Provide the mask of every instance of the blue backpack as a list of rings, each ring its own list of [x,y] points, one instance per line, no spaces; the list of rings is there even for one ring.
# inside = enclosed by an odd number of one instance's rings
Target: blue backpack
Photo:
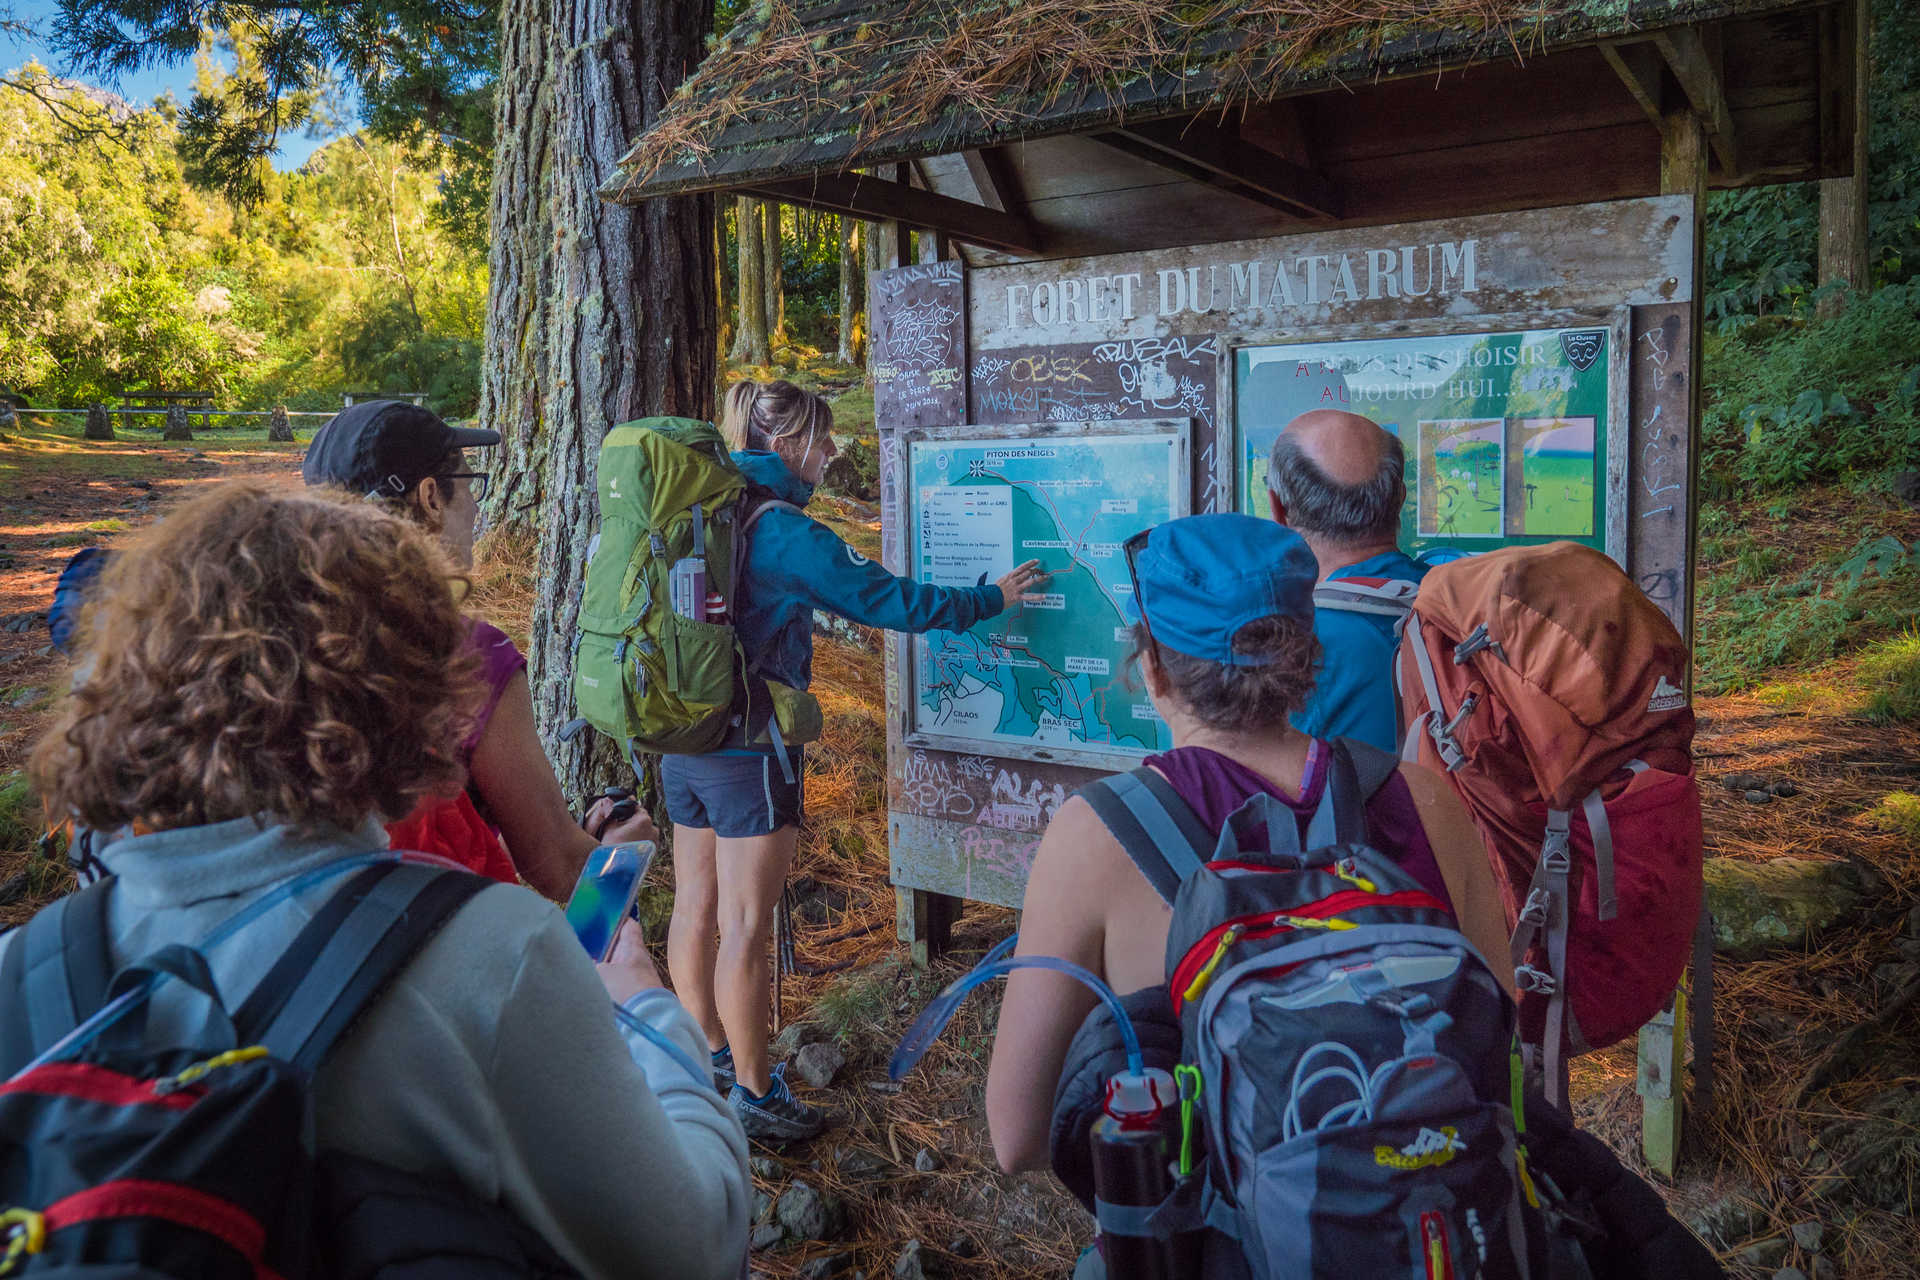
[[[1335,741],[1326,789],[1303,842],[1294,812],[1266,794],[1253,797],[1217,835],[1208,831],[1162,776],[1147,767],[1084,787],[1084,796],[1173,910],[1166,966],[1173,1006],[1182,1021],[1183,1097],[1196,1090],[1208,1155],[1150,1222],[1156,1235],[1207,1225],[1234,1237],[1255,1280],[1331,1275],[1448,1280],[1539,1275],[1546,1255],[1524,1206],[1535,1203],[1513,1117],[1518,1088],[1512,1003],[1444,906],[1391,859],[1366,845],[1364,800],[1393,773],[1394,759],[1363,744]],[[1104,1231],[1139,1232],[1139,1222],[1095,1204]]]

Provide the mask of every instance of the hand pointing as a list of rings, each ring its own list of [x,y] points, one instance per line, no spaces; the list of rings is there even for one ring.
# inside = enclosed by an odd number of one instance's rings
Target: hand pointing
[[[1040,568],[1040,560],[1034,559],[1017,566],[997,580],[1003,599],[1003,612],[1017,604],[1026,602],[1027,593],[1044,584],[1050,579],[1051,573]]]

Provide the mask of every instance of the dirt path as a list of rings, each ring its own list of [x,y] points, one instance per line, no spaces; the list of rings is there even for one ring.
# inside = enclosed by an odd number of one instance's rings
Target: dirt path
[[[51,692],[65,675],[65,661],[52,653],[45,619],[60,570],[82,545],[107,546],[150,523],[171,503],[202,486],[245,474],[295,478],[305,446],[268,445],[256,438],[207,435],[192,444],[163,444],[142,438],[90,444],[66,432],[28,426],[0,439],[0,775],[19,769],[51,703]]]

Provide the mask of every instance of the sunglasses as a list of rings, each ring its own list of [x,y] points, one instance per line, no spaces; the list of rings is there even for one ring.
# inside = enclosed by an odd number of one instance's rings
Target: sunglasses
[[[1160,655],[1145,608],[1137,571],[1137,557],[1147,544],[1151,532],[1149,528],[1128,537],[1121,545],[1129,576],[1135,608],[1140,618],[1140,624],[1146,632],[1149,646],[1153,652],[1156,664],[1160,664]]]

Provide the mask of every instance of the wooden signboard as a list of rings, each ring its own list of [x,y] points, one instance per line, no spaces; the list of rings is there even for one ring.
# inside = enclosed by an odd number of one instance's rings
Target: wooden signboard
[[[1425,545],[1457,537],[1463,549],[1566,535],[1606,550],[1685,628],[1690,597],[1692,308],[1695,254],[1692,198],[1682,195],[1082,258],[1014,263],[962,272],[955,262],[881,273],[873,289],[886,563],[897,572],[911,571],[909,433],[964,426],[967,439],[1030,424],[1186,422],[1192,511],[1260,508],[1254,473],[1283,406],[1253,371],[1307,350],[1340,373],[1324,383],[1330,402],[1397,428],[1409,453],[1408,540]],[[888,648],[890,865],[905,903],[938,893],[1019,906],[1033,853],[1049,819],[1080,784],[1131,759],[1012,747],[990,733],[961,746],[915,729],[912,649],[898,638]],[[1388,372],[1424,360],[1447,376],[1396,393]],[[903,925],[928,915],[902,908]]]
[[[964,411],[965,317],[964,283],[960,261],[948,261],[904,267],[876,274],[871,305],[876,420],[895,430],[956,422]]]

